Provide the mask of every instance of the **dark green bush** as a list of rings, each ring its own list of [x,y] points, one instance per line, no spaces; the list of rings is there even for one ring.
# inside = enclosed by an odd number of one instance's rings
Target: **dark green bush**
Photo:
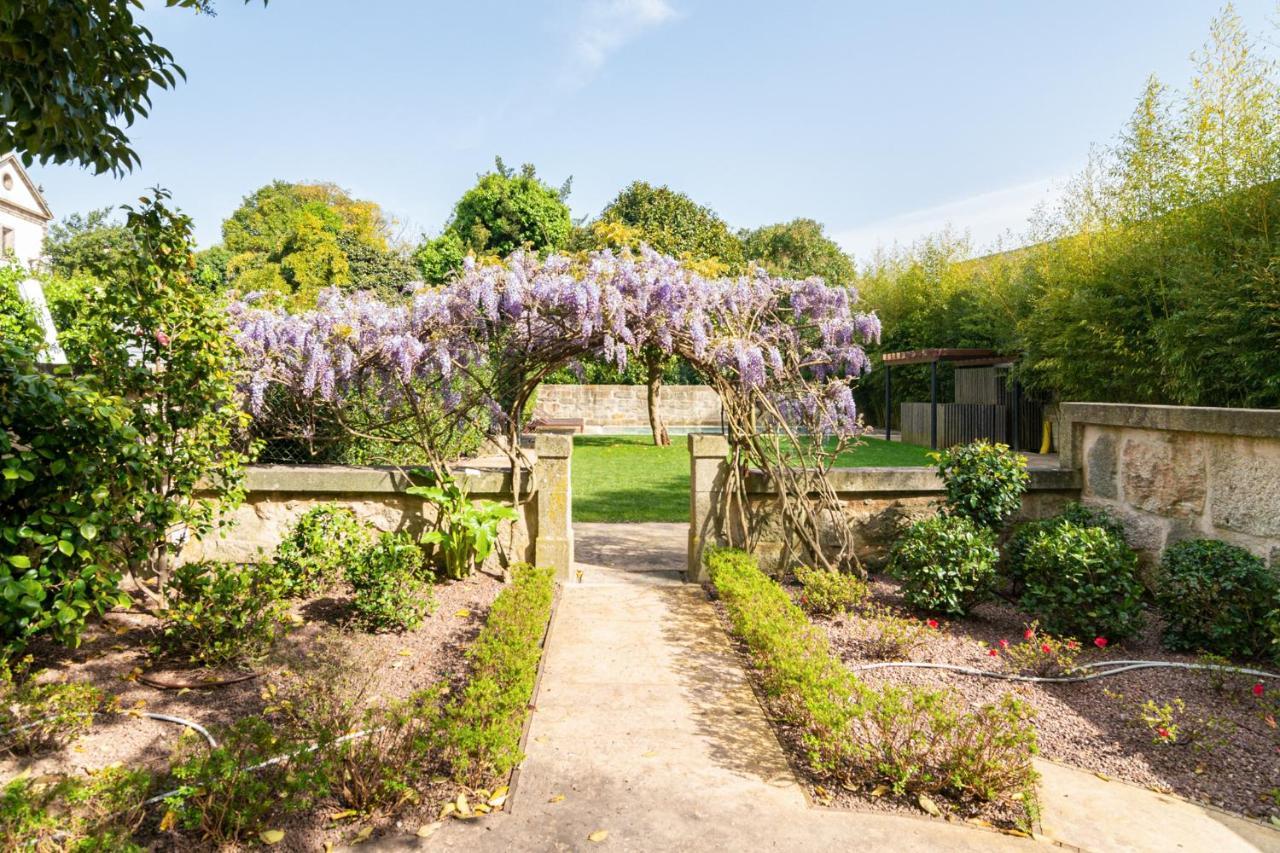
[[[1064,521],[1036,535],[1028,545],[1025,558],[1025,586],[1021,604],[1039,620],[1043,628],[1053,634],[1091,638],[1121,639],[1135,633],[1142,625],[1141,584],[1137,576],[1137,556],[1120,537],[1101,527],[1083,527],[1069,521]]]
[[[287,597],[305,597],[318,593],[342,577],[345,568],[357,559],[360,550],[369,544],[368,528],[360,523],[350,510],[331,504],[323,504],[307,511],[297,522],[275,551],[274,561],[279,570],[283,594]]]
[[[1162,562],[1156,599],[1165,621],[1163,639],[1166,646],[1174,650],[1203,651],[1234,657],[1260,657],[1272,654],[1270,612],[1280,591],[1280,580],[1266,568],[1262,560],[1240,547],[1209,539],[1181,541],[1166,549]]]
[[[235,662],[250,662],[266,654],[276,638],[288,625],[288,606],[282,596],[282,586],[277,569],[270,563],[241,566],[224,562],[206,561],[182,565],[174,572],[165,609],[161,612],[160,645],[163,650],[202,665],[212,666]]]
[[[888,569],[891,574],[902,581],[904,597],[911,606],[952,615],[962,615],[989,592],[994,579],[999,555],[992,530],[975,525],[968,517],[942,515],[914,522],[895,544]]]
[[[346,576],[354,591],[353,606],[357,625],[369,632],[411,630],[419,625],[435,606],[433,591],[430,583],[422,578],[424,567],[424,554],[411,537],[403,533],[383,533],[374,543],[361,551],[347,567]]]
[[[29,656],[11,666],[8,661],[0,661],[0,750],[7,752],[28,753],[65,744],[87,730],[92,725],[95,712],[103,706],[106,696],[101,690],[87,683],[41,680],[42,672],[31,673],[29,669],[31,660]]]
[[[1029,817],[1035,812],[1035,772],[1030,762],[1037,744],[1028,706],[1011,697],[972,711],[956,692],[890,685],[876,691],[863,683],[833,654],[825,634],[815,627],[779,586],[762,573],[751,558],[741,551],[714,549],[706,555],[709,572],[723,602],[735,634],[745,642],[760,673],[765,690],[788,723],[798,727],[811,767],[823,776],[867,781],[884,780],[899,794],[945,792],[959,797],[1011,801],[1016,794]]]
[[[1019,525],[1005,547],[1006,563],[1006,572],[1011,579],[1020,584],[1025,576],[1025,556],[1031,541],[1042,531],[1052,529],[1067,521],[1082,527],[1095,527],[1105,529],[1123,541],[1125,536],[1124,525],[1101,507],[1090,507],[1077,502],[1071,502],[1064,508],[1063,512],[1051,518],[1028,522]]]
[[[802,587],[800,604],[811,613],[828,614],[846,611],[860,603],[867,595],[867,585],[861,578],[851,573],[828,570],[799,565],[795,570],[795,577]]]
[[[554,571],[525,564],[513,567],[511,584],[501,592],[489,611],[485,626],[467,654],[472,675],[459,700],[450,707],[445,726],[447,748],[456,781],[481,788],[508,774],[522,760],[519,741],[529,709],[554,592]]]
[[[153,782],[148,772],[112,766],[80,776],[42,776],[38,778],[23,775],[0,787],[0,849],[10,850],[132,853],[144,849],[130,839],[144,817],[146,796]]]
[[[1006,445],[989,443],[981,440],[966,445],[954,447],[936,454],[938,472],[946,488],[946,514],[968,518],[981,527],[997,529],[1018,511],[1029,480],[1025,457],[1011,451]]]

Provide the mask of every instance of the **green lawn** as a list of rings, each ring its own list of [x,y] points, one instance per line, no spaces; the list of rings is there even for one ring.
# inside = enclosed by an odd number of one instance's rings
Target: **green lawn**
[[[689,458],[685,436],[674,436],[670,447],[654,447],[648,435],[575,436],[572,463],[573,517],[577,522],[688,522],[689,486]],[[877,467],[930,465],[927,448],[867,437],[863,444],[842,454],[836,463],[841,467]]]

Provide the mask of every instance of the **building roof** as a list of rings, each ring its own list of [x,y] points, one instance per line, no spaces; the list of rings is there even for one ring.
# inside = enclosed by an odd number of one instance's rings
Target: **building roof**
[[[972,366],[1002,364],[1016,361],[1016,357],[999,354],[995,350],[974,348],[934,348],[928,349],[887,353],[882,354],[883,363],[890,366],[948,361],[961,363],[965,366]]]
[[[13,151],[0,156],[0,171],[11,172],[17,176],[25,192],[19,192],[15,186],[14,191],[0,195],[0,206],[6,207],[28,216],[34,217],[46,222],[54,218],[53,214],[44,199],[40,190],[31,179],[22,164],[21,158]]]

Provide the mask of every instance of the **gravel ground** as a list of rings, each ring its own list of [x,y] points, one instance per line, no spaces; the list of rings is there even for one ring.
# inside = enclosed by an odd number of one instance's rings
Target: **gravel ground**
[[[1079,684],[1034,684],[1010,682],[936,670],[885,669],[860,673],[869,684],[889,682],[953,687],[974,705],[992,701],[1010,691],[1034,706],[1041,754],[1050,759],[1253,817],[1280,816],[1280,734],[1251,689],[1258,679],[1236,676],[1216,685],[1208,673],[1170,669],[1138,670]],[[988,602],[962,620],[946,622],[927,632],[927,641],[910,656],[912,660],[954,664],[995,671],[1014,671],[1002,654],[992,658],[988,650],[1002,640],[1020,644],[1030,618],[1006,602]],[[1099,650],[1085,637],[1079,662],[1128,659],[1197,662],[1194,656],[1169,653],[1161,648],[1159,618],[1150,612],[1142,634]],[[1220,729],[1194,740],[1181,735],[1178,743],[1156,742],[1157,735],[1138,719],[1142,702],[1173,703],[1180,698],[1186,705],[1178,719],[1184,732],[1211,726]],[[859,651],[859,615],[814,620],[826,629],[836,651],[850,667],[876,662]],[[872,601],[902,607],[901,595],[894,581],[877,579],[871,582]],[[1274,672],[1276,667],[1254,662],[1250,667]],[[1264,684],[1280,698],[1280,682]]]
[[[92,730],[62,749],[31,758],[9,757],[0,760],[0,784],[25,771],[38,775],[98,769],[117,762],[164,774],[183,727],[136,716],[132,709],[183,717],[207,727],[217,736],[218,729],[246,716],[263,712],[266,703],[261,695],[265,685],[283,683],[290,667],[305,673],[306,656],[318,648],[342,661],[346,672],[371,679],[366,701],[401,698],[444,678],[457,685],[465,676],[465,649],[483,625],[488,609],[502,586],[500,581],[479,571],[466,580],[435,585],[436,609],[420,628],[401,634],[367,634],[349,628],[347,597],[338,592],[299,602],[293,610],[306,622],[277,643],[270,656],[255,667],[257,678],[221,687],[189,690],[161,690],[139,681],[137,675],[182,683],[231,678],[243,671],[185,671],[162,665],[152,666],[146,648],[152,640],[155,619],[136,613],[112,613],[87,633],[81,646],[73,650],[38,644],[32,647],[33,669],[47,668],[51,678],[90,682],[118,700],[122,713],[99,715]],[[286,841],[276,849],[318,850],[328,841],[339,843],[360,827],[330,829],[328,817],[337,804],[288,819]],[[397,820],[430,822],[440,803],[426,790],[420,816],[411,810],[397,815]],[[159,849],[169,849],[168,838],[157,841]],[[180,847],[191,849],[185,838]]]

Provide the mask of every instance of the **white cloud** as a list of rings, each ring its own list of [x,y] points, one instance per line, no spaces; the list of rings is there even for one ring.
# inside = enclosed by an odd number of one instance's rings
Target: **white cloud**
[[[870,259],[878,248],[891,248],[894,244],[909,245],[923,237],[950,228],[960,234],[967,234],[975,251],[981,253],[999,239],[1011,233],[1016,238],[1025,231],[1029,219],[1038,206],[1051,204],[1061,197],[1066,181],[1064,177],[1052,177],[1001,189],[899,215],[836,232],[833,239],[860,260]]]
[[[595,72],[601,68],[610,56],[630,41],[650,30],[676,18],[678,12],[665,0],[587,0],[571,36],[571,48],[568,66],[565,73],[566,81],[578,85],[584,85]]]

